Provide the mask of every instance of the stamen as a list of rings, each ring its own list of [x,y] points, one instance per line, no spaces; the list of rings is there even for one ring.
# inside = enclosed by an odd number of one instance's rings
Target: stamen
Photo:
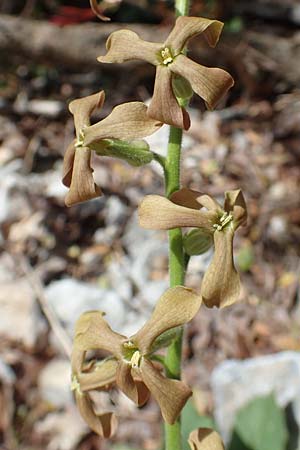
[[[81,147],[83,146],[84,138],[84,128],[80,130],[79,137],[76,142],[75,145],[76,148]]]
[[[133,342],[129,341],[126,342],[122,345],[126,348],[131,349],[135,347],[135,344]]]
[[[130,363],[133,369],[134,368],[138,368],[140,363],[141,356],[142,356],[140,352],[138,350],[136,351],[135,351],[131,358]]]
[[[173,62],[173,58],[171,54],[170,49],[167,47],[162,50],[161,51],[161,55],[163,60],[163,64],[166,65],[167,65],[172,62]]]
[[[71,384],[70,389],[71,387],[71,391],[76,391],[79,395],[83,395],[83,392],[81,391],[81,387],[79,382],[76,376],[77,375],[73,375],[72,377]]]
[[[213,229],[214,228],[218,231],[220,231],[229,223],[233,220],[233,215],[229,213],[225,212],[224,212],[220,219],[219,218],[220,223],[217,223],[213,225]]]

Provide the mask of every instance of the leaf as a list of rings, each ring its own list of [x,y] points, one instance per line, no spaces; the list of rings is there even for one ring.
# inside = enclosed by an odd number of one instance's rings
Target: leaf
[[[239,410],[235,423],[234,434],[237,435],[244,445],[251,450],[285,450],[288,438],[288,432],[286,423],[284,413],[279,407],[276,402],[273,394],[263,397],[259,397],[249,402],[246,406]],[[232,441],[232,444],[229,450],[233,450],[235,448]]]
[[[189,434],[194,430],[201,427],[214,428],[215,430],[215,426],[212,418],[208,416],[200,415],[197,411],[192,401],[190,399],[186,404],[182,411],[182,430],[183,446],[183,450],[191,450],[188,441]]]
[[[245,272],[249,271],[253,265],[254,261],[255,261],[255,257],[253,248],[250,243],[246,243],[246,244],[242,246],[237,255],[236,260],[238,268],[242,271]]]

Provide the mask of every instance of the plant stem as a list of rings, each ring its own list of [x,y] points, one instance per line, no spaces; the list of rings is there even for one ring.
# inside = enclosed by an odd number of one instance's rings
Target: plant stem
[[[182,130],[171,126],[169,137],[167,157],[165,161],[165,171],[164,169],[166,197],[168,197],[175,191],[180,189],[181,148],[182,140]],[[185,260],[184,255],[181,228],[169,230],[169,267],[170,287],[184,284],[185,272]],[[165,360],[166,373],[169,378],[180,379],[181,373],[182,339],[183,329],[169,347]],[[176,422],[172,425],[165,423],[165,450],[182,450],[181,424],[179,416]],[[189,0],[175,0],[176,17],[188,14],[189,6]]]

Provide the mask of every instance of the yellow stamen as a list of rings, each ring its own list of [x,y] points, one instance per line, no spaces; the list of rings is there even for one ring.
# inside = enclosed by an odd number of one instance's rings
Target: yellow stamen
[[[81,391],[81,387],[79,382],[76,376],[77,375],[72,375],[71,386],[71,391],[76,391],[79,395],[83,395],[83,392]]]
[[[76,148],[81,147],[83,146],[84,138],[84,128],[80,130],[79,137],[76,142],[75,145]]]
[[[161,51],[161,55],[163,60],[163,64],[166,65],[167,65],[172,62],[173,62],[173,59],[169,48],[167,47],[162,50]]]
[[[224,212],[220,219],[220,223],[217,223],[212,226],[218,231],[221,231],[225,226],[233,220],[233,215],[229,213],[225,212]]]
[[[135,351],[131,358],[130,363],[133,368],[138,368],[140,363],[141,356],[142,356],[140,352],[138,351],[139,350]]]

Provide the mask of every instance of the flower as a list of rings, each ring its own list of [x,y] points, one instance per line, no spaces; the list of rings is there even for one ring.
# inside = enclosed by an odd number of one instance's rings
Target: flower
[[[103,21],[110,21],[111,19],[103,14],[103,12],[101,8],[99,7],[98,2],[97,0],[90,0],[90,4],[91,8],[95,15]]]
[[[241,225],[245,224],[247,217],[246,204],[241,190],[236,190],[225,192],[225,200],[223,208],[213,197],[185,188],[174,193],[169,199],[156,195],[146,196],[139,207],[139,217],[140,225],[147,229],[161,229],[168,230],[179,227],[194,227],[203,229],[213,236],[215,250],[213,258],[202,280],[201,291],[202,301],[209,307],[217,306],[222,307],[227,306],[237,301],[240,293],[240,279],[233,262],[233,239],[236,229]],[[203,206],[207,210],[200,210]]]
[[[188,442],[192,450],[225,450],[224,445],[220,436],[215,430],[208,428],[199,428],[191,432],[189,436]]]
[[[113,331],[103,317],[101,311],[92,311],[84,313],[77,321],[72,356],[72,384],[78,406],[83,417],[95,432],[108,436],[114,428],[115,417],[110,413],[96,415],[89,396],[89,391],[93,389],[102,389],[114,382],[133,401],[140,406],[146,403],[151,392],[158,403],[165,421],[170,424],[174,423],[184,405],[191,394],[191,390],[182,381],[166,378],[151,360],[152,356],[156,349],[166,345],[164,338],[166,332],[184,324],[192,319],[197,312],[201,304],[201,297],[190,289],[180,286],[167,290],[161,297],[156,305],[151,317],[136,334],[128,338]],[[103,350],[111,354],[110,358],[97,365],[93,363],[90,369],[85,362],[85,355],[88,350]]]
[[[164,43],[156,43],[144,41],[135,32],[128,30],[120,30],[112,33],[107,40],[106,45],[108,51],[106,55],[98,57],[98,61],[105,63],[120,63],[130,60],[142,59],[156,66],[156,73],[153,97],[148,110],[149,117],[155,118],[161,122],[185,129],[189,129],[190,123],[189,116],[185,109],[178,104],[171,84],[176,76],[182,77],[189,82],[194,92],[204,99],[209,108],[214,108],[220,99],[234,83],[230,74],[220,68],[209,68],[199,64],[186,57],[184,53],[185,46],[190,38],[202,33],[211,47],[215,47],[219,39],[224,24],[216,20],[210,20],[205,18],[181,16],[177,18],[174,28]]]
[[[114,108],[110,114],[104,119],[90,126],[90,116],[96,108],[102,108],[105,98],[104,90],[100,92],[86,97],[74,100],[69,105],[69,110],[74,115],[74,119],[76,134],[76,140],[70,143],[67,149],[64,157],[63,172],[63,183],[70,188],[65,200],[66,205],[70,206],[102,195],[101,190],[95,183],[93,177],[93,170],[90,165],[91,159],[91,147],[95,144],[103,142],[105,139],[128,140],[141,138],[150,135],[159,129],[162,124],[155,120],[149,118],[147,114],[147,107],[141,102],[133,102],[122,104]]]

